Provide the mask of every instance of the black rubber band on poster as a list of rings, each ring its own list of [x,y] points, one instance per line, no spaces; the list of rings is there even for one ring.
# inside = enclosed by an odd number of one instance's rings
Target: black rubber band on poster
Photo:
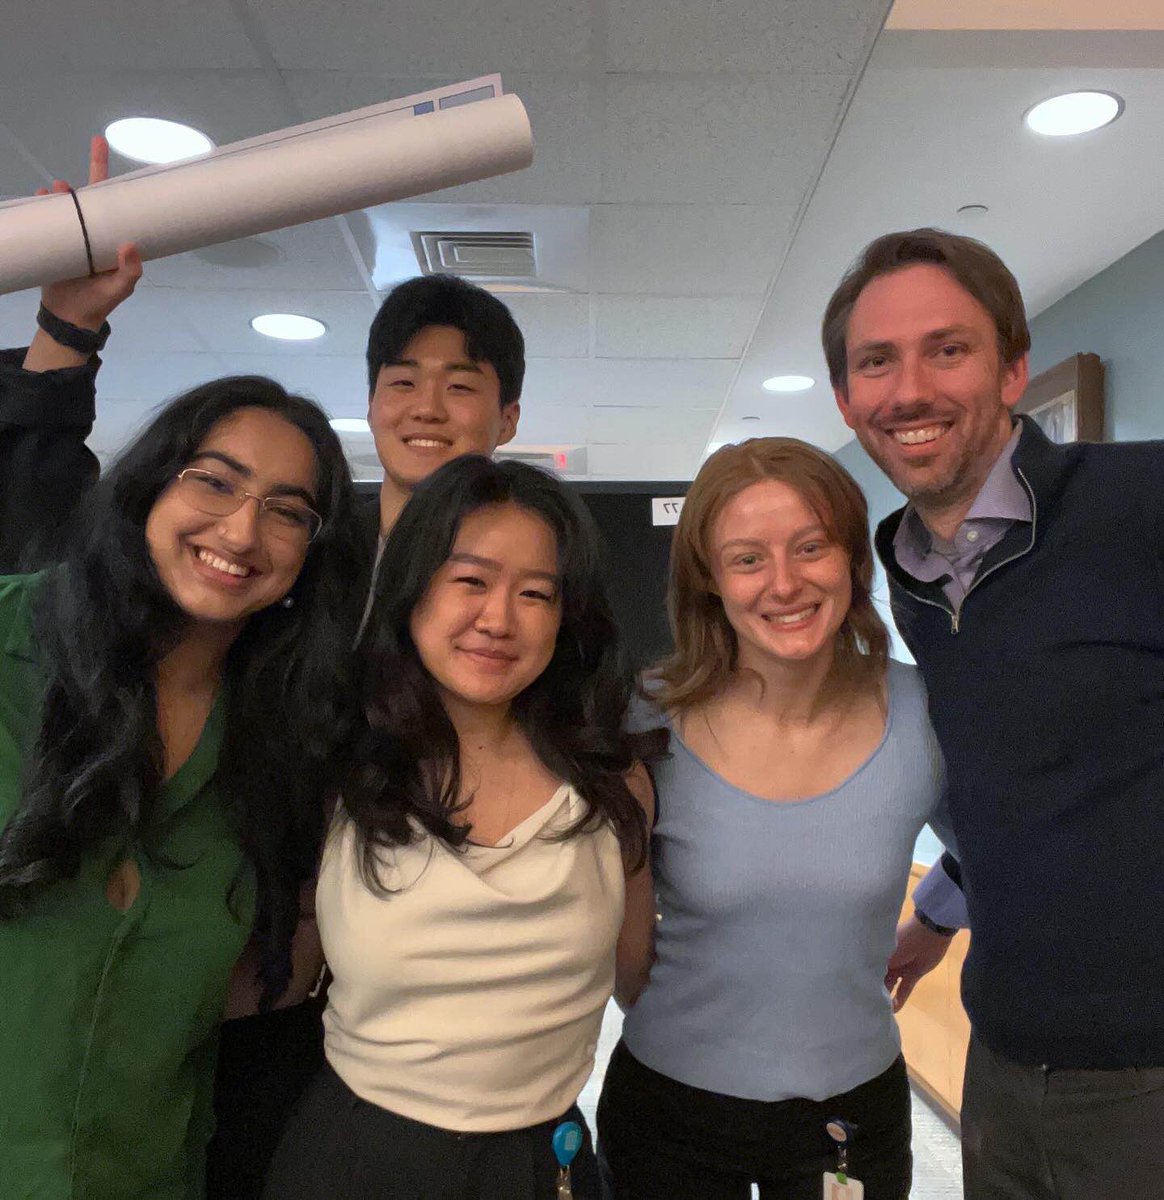
[[[75,207],[83,236],[90,276],[96,275],[90,240],[82,209],[76,191],[69,186],[68,192],[72,199]]]

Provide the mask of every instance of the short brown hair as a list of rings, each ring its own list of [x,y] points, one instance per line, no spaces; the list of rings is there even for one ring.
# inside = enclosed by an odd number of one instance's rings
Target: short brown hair
[[[822,341],[832,386],[843,392],[847,389],[847,328],[854,305],[864,288],[876,278],[912,265],[929,264],[940,266],[988,311],[996,326],[1000,356],[1003,364],[1011,365],[1030,349],[1031,340],[1020,288],[1015,278],[995,252],[980,241],[934,228],[885,234],[868,245],[846,273],[828,302],[822,324]]]
[[[709,699],[724,687],[737,668],[738,642],[715,589],[711,566],[710,531],[728,501],[754,483],[770,480],[786,483],[802,495],[821,520],[831,538],[849,554],[852,604],[839,632],[835,660],[825,693],[830,700],[841,688],[878,688],[888,659],[888,632],[872,601],[873,558],[865,497],[856,482],[833,457],[801,440],[771,436],[723,446],[704,463],[688,493],[673,537],[668,592],[668,611],[675,650],[653,673],[652,697],[664,708],[680,711]]]

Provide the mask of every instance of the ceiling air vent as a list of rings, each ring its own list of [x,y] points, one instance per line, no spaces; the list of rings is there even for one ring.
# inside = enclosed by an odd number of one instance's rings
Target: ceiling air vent
[[[413,232],[412,238],[420,269],[423,274],[450,273],[463,276],[496,279],[536,279],[536,262],[533,233],[527,232],[451,231]]]

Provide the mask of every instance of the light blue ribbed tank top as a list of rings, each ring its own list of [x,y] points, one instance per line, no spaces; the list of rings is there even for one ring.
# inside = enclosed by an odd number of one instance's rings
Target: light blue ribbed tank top
[[[650,1068],[693,1086],[738,1097],[770,1101],[798,1097],[821,1100],[846,1091],[883,1072],[899,1054],[899,1036],[883,981],[908,878],[915,839],[937,806],[942,784],[941,756],[927,716],[924,687],[916,668],[891,661],[888,678],[888,717],[882,742],[867,761],[835,790],[798,802],[772,802],[737,789],[709,769],[672,732],[671,756],[656,767],[658,818],[652,841],[652,863],[661,919],[656,928],[656,959],[646,988],[626,1019],[623,1035],[632,1054]]]

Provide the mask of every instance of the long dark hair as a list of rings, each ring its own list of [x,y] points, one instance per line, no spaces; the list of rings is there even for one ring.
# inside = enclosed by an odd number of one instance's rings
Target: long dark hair
[[[338,745],[348,732],[350,643],[360,592],[353,575],[362,559],[356,542],[352,487],[340,443],[321,408],[264,377],[230,377],[201,385],[169,403],[90,491],[75,520],[62,564],[47,572],[34,601],[34,633],[48,680],[39,734],[27,765],[22,805],[0,837],[0,918],[20,916],[56,881],[75,876],[85,856],[107,841],[159,856],[156,811],[164,774],[156,708],[156,666],[180,638],[186,619],[159,579],[145,539],[145,523],[160,494],[190,460],[216,424],[241,408],[263,408],[300,429],[311,440],[317,459],[317,507],[325,522],[292,589],[293,606],[276,605],[251,615],[225,663],[226,716],[224,742],[214,778],[255,875],[263,1004],[278,998],[291,976],[290,943],[298,921],[298,890],[313,874]]]
[[[454,820],[460,801],[462,779],[458,736],[409,634],[411,614],[450,553],[461,524],[471,513],[492,505],[513,504],[543,519],[555,535],[561,584],[561,622],[552,659],[543,673],[513,700],[511,711],[545,767],[576,788],[587,809],[563,836],[571,836],[605,819],[613,825],[628,863],[644,862],[647,834],[644,813],[624,778],[635,763],[658,756],[664,733],[628,734],[625,723],[633,685],[601,578],[598,532],[582,503],[553,478],[528,465],[467,455],[442,467],[416,489],[388,538],[381,559],[372,614],[359,655],[360,694],[369,721],[344,789],[344,811],[356,829],[363,880],[375,893],[386,893],[378,873],[380,849],[415,841],[411,819],[454,848],[466,842],[471,828]]]

